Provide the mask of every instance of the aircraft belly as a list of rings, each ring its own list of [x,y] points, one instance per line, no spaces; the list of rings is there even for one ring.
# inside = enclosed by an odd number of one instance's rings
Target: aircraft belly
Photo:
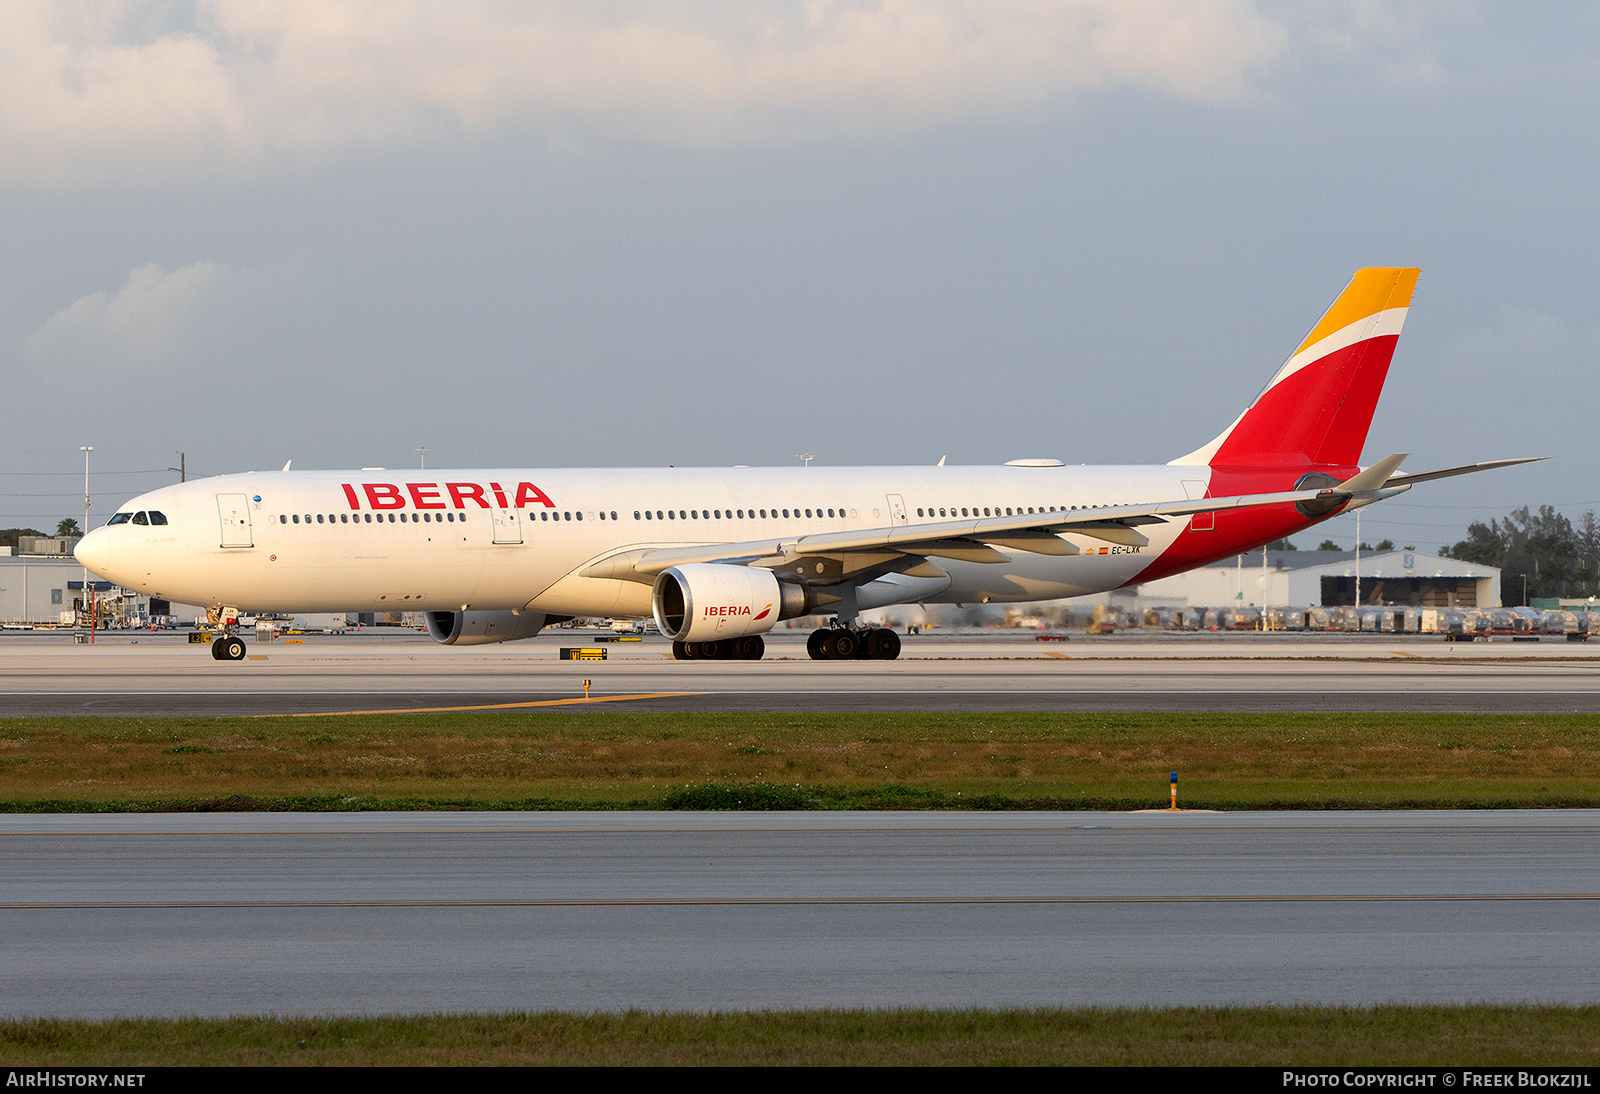
[[[644,618],[650,615],[652,587],[639,582],[606,578],[590,578],[574,574],[563,578],[526,604],[529,610],[562,615]]]
[[[956,562],[940,563],[952,576],[950,588],[928,600],[943,603],[1022,602],[1088,595],[1121,587],[1147,565],[1149,549],[1111,548],[1119,553],[1085,555],[1062,558],[1046,556],[1015,557],[1005,565],[986,565]]]

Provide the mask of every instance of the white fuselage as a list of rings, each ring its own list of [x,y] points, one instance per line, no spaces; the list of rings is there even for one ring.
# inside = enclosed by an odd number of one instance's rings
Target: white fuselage
[[[182,602],[271,612],[527,610],[556,615],[648,617],[651,585],[634,580],[582,576],[580,572],[610,555],[630,550],[763,540],[784,541],[816,533],[866,530],[959,518],[1201,497],[1211,473],[1205,466],[1152,466],[470,470],[435,472],[282,472],[221,476],[152,491],[128,502],[118,513],[160,512],[166,525],[123,522],[95,530],[80,544],[79,557],[97,574],[130,589]],[[1133,580],[1185,529],[1185,519],[1143,527],[1148,547],[1113,546],[1089,535],[1064,534],[1082,553],[1064,557],[1011,550],[1001,564],[939,560],[948,578],[901,578],[895,587],[879,586],[862,608],[897,602],[1017,602],[1079,595],[1116,588]]]

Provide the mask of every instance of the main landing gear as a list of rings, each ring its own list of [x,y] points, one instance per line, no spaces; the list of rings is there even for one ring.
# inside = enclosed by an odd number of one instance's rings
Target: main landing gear
[[[235,636],[224,635],[214,640],[212,644],[212,655],[214,659],[221,661],[240,661],[246,658],[246,646],[243,640]]]
[[[721,659],[760,660],[764,654],[764,639],[758,635],[717,641],[673,642],[673,654],[676,659]]]
[[[859,659],[894,660],[899,656],[901,645],[899,637],[894,631],[883,628],[856,630],[845,628],[824,628],[813,632],[807,642],[808,653],[812,659]]]

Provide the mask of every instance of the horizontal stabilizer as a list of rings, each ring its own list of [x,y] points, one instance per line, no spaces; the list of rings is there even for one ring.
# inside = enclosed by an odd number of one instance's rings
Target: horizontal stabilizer
[[[1333,492],[1344,494],[1357,494],[1381,489],[1390,484],[1390,478],[1409,454],[1396,453],[1391,455],[1367,468],[1339,485]]]
[[[1504,467],[1545,460],[1550,457],[1528,457],[1488,461],[1428,472],[1397,476],[1389,479],[1385,485],[1390,486],[1406,485]]]

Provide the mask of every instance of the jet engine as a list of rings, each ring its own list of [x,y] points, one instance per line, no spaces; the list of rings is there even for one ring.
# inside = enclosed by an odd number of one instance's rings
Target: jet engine
[[[661,634],[677,642],[713,641],[763,634],[771,630],[777,621],[809,614],[816,609],[815,597],[808,588],[778,581],[772,572],[762,568],[701,562],[671,568],[656,576],[652,598],[653,615]]]
[[[425,613],[426,631],[434,641],[444,644],[473,645],[495,643],[535,637],[550,619],[544,613],[530,612],[491,611],[465,612],[431,611]]]

